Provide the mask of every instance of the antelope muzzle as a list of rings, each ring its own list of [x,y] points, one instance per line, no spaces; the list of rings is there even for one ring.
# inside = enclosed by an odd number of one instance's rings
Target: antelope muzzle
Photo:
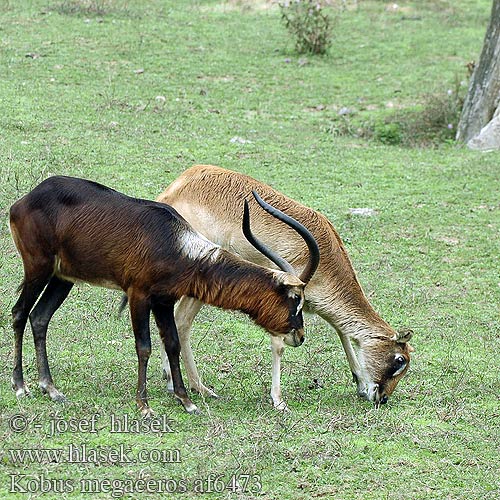
[[[289,346],[296,347],[301,346],[304,341],[304,332],[302,328],[300,329],[295,329],[285,335],[284,339],[284,343]]]

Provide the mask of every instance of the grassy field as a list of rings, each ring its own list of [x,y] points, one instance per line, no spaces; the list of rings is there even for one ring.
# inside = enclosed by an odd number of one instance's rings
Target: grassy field
[[[499,258],[499,153],[477,154],[448,142],[424,149],[385,144],[386,132],[368,138],[356,131],[367,124],[379,124],[396,112],[425,112],[429,94],[444,94],[467,80],[466,63],[478,59],[490,9],[491,1],[399,1],[396,11],[381,1],[347,1],[347,10],[334,9],[334,41],[326,57],[297,55],[275,4],[262,1],[0,0],[0,463],[0,498],[160,498],[156,490],[184,493],[184,498],[494,499],[500,496],[499,312],[500,293]],[[158,415],[168,418],[161,432],[112,433],[112,418],[139,418],[135,407],[136,359],[132,332],[126,315],[117,319],[118,293],[85,285],[75,288],[50,325],[48,353],[56,384],[72,401],[59,406],[38,393],[34,350],[30,330],[25,334],[24,373],[35,397],[17,401],[10,388],[13,348],[10,313],[23,270],[7,228],[9,205],[51,174],[67,174],[96,180],[131,195],[154,198],[186,168],[195,163],[211,163],[252,175],[327,215],[342,235],[361,281],[375,308],[395,327],[409,326],[415,331],[413,364],[387,405],[378,410],[358,399],[337,334],[317,317],[306,317],[307,340],[302,347],[285,351],[282,384],[291,412],[275,413],[269,401],[271,361],[267,335],[242,315],[205,308],[194,325],[194,351],[204,379],[222,397],[211,401],[193,395],[204,414],[190,417],[167,393],[161,375],[157,334],[149,369],[150,402]],[[351,215],[349,208],[374,208],[373,217]],[[48,450],[37,455],[11,450]]]

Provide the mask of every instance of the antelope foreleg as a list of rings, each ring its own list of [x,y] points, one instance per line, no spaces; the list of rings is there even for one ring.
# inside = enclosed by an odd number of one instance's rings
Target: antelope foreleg
[[[282,337],[271,336],[272,364],[272,379],[271,396],[274,408],[280,411],[285,411],[289,409],[286,403],[282,398],[280,378],[281,372],[281,360],[284,350],[284,342]]]
[[[137,405],[143,416],[148,418],[153,413],[148,403],[147,394],[147,366],[151,351],[151,344],[149,322],[151,306],[148,298],[141,294],[132,292],[129,296],[129,303],[131,319],[135,338],[135,343],[138,360],[138,378],[136,394],[136,399]]]
[[[202,307],[202,302],[190,297],[182,297],[175,308],[175,325],[176,323],[181,349],[181,356],[183,360],[186,371],[189,386],[192,390],[205,396],[217,398],[217,394],[203,384],[199,375],[191,347],[191,343],[190,336],[192,324],[196,315]],[[161,344],[161,353],[164,376],[167,382],[167,390],[173,393],[173,385],[169,361],[162,343]]]
[[[51,375],[47,356],[46,343],[47,329],[52,316],[64,301],[73,287],[73,283],[61,279],[53,275],[46,288],[29,317],[34,338],[39,378],[39,386],[43,393],[47,393],[53,401],[62,402],[66,401],[64,394],[57,390],[55,386]]]
[[[160,332],[161,340],[167,355],[171,372],[174,394],[184,407],[187,412],[196,414],[200,411],[192,402],[188,396],[181,376],[179,359],[180,349],[180,343],[174,318],[173,307],[173,303],[153,304],[153,313]]]

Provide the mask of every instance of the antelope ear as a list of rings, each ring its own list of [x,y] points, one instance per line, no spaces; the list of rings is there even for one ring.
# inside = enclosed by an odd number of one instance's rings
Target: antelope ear
[[[287,286],[304,287],[304,283],[301,281],[299,277],[292,275],[288,273],[280,273],[280,278],[283,284]]]
[[[401,329],[393,336],[392,340],[393,340],[399,343],[404,343],[408,342],[411,338],[414,332],[410,329]]]

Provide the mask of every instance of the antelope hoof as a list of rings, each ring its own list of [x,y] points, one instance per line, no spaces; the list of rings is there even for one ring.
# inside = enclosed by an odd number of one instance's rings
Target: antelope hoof
[[[21,386],[17,386],[19,385],[12,383],[12,388],[15,392],[16,397],[19,399],[28,397],[32,397],[32,395],[27,385],[23,383]]]
[[[154,411],[149,407],[143,407],[141,410],[141,414],[143,418],[143,419],[148,420],[154,417]]]
[[[199,384],[201,385],[191,387],[191,391],[192,391],[201,395],[205,397],[209,397],[214,399],[218,399],[219,397],[214,391],[207,387],[202,384]]]
[[[69,401],[64,394],[56,390],[49,392],[49,397],[50,397],[52,401],[59,403],[68,403]]]
[[[65,403],[69,402],[69,401],[64,394],[57,390],[53,385],[49,384],[40,383],[40,389],[43,395],[44,394],[48,394],[51,400],[58,403]]]
[[[192,404],[188,406],[189,407],[184,406],[186,411],[190,414],[193,415],[200,415],[201,413],[201,412],[197,406],[193,404]]]
[[[176,398],[179,402],[184,408],[186,412],[190,414],[197,415],[201,413],[197,406],[193,404],[191,400],[187,397],[180,397],[176,395],[175,396]]]
[[[290,409],[287,404],[284,400],[280,400],[282,401],[278,402],[279,403],[273,402],[273,406],[275,410],[281,412],[285,413],[290,412]]]
[[[56,390],[49,392],[49,397],[50,397],[52,401],[59,403],[68,403],[69,401],[64,394]]]

